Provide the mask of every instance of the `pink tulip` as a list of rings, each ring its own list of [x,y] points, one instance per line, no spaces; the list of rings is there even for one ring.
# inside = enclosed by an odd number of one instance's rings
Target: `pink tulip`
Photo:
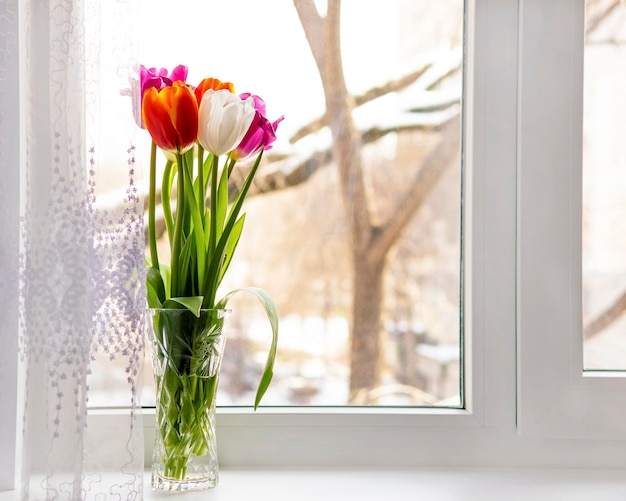
[[[147,89],[152,88],[160,90],[166,87],[171,87],[175,81],[179,81],[186,82],[188,71],[187,66],[181,65],[176,66],[171,72],[164,68],[150,68],[140,65],[138,78],[131,79],[131,87],[130,91],[133,102],[133,112],[135,120],[138,126],[144,129],[146,128],[142,118],[142,108],[143,96]]]
[[[272,148],[272,144],[276,139],[276,132],[278,125],[284,118],[283,115],[271,124],[265,115],[266,109],[264,100],[258,96],[247,93],[239,95],[242,100],[252,98],[254,102],[255,116],[245,135],[237,147],[230,154],[231,158],[237,161],[244,160],[257,155],[262,150],[268,150]]]
[[[173,82],[179,81],[186,82],[188,71],[187,67],[183,65],[177,65],[169,75],[166,68],[146,68],[142,64],[140,67],[140,72],[141,94],[143,94],[148,88],[155,87],[159,90],[166,86],[172,86]]]

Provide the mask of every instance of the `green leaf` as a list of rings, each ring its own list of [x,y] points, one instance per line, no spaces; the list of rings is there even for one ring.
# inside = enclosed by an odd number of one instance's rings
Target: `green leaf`
[[[204,180],[204,193],[206,194],[208,187],[209,181],[211,178],[212,173],[211,170],[213,166],[214,160],[214,155],[209,152],[203,164],[204,177],[203,182]]]
[[[245,223],[245,212],[236,222],[231,231],[224,251],[224,261],[220,269],[219,277],[217,283],[219,284],[224,276],[229,266],[236,249],[238,243]]]
[[[211,212],[209,208],[205,209],[204,220],[204,229],[209,228],[210,230],[211,220]],[[209,258],[211,258],[213,250],[214,249],[209,249],[210,243],[210,238],[205,238],[206,242],[206,247],[205,251],[209,253],[208,254]]]
[[[202,306],[203,298],[202,296],[192,296],[188,297],[180,297],[172,298],[166,301],[163,306],[166,308],[180,309],[178,305],[181,305],[193,313],[196,317],[200,318],[200,310]]]
[[[217,235],[217,212],[218,198],[217,194],[218,188],[218,166],[219,162],[218,157],[214,157],[211,169],[210,194],[210,208],[211,216],[209,228],[208,245],[209,253],[211,257],[211,262],[215,261],[216,257],[220,257],[215,255],[215,248],[216,250],[218,240]],[[210,277],[214,276],[215,269],[209,276]],[[209,266],[212,267],[211,263]]]
[[[216,241],[220,239],[223,229],[228,207],[228,168],[225,166],[222,171],[219,183],[217,195],[217,201],[215,218],[216,226]]]
[[[203,227],[203,217],[194,195],[194,190],[190,172],[186,165],[184,178],[186,197],[185,197],[192,223],[192,232],[190,237],[195,245],[197,264],[197,283],[199,291],[203,291],[204,287],[206,264],[206,250],[205,235]]]
[[[189,267],[191,263],[191,259],[192,239],[187,237],[184,242],[180,253],[179,266],[179,285],[180,291],[185,291],[185,289],[188,285],[189,271]]]
[[[185,160],[189,165],[193,165],[194,155],[194,149],[192,148],[188,150],[184,153]]]
[[[173,169],[174,163],[168,160],[164,169],[162,186],[161,191],[161,203],[170,245],[171,248],[173,238],[174,224],[171,207],[171,190],[172,188],[175,170]]]
[[[146,280],[148,304],[150,308],[157,308],[161,307],[161,304],[167,300],[166,295],[164,282],[160,272],[154,267],[151,266],[147,268],[146,276]]]
[[[180,283],[185,277],[181,273],[181,269],[186,263],[180,264],[183,241],[183,230],[185,217],[185,213],[183,200],[185,195],[184,191],[184,177],[182,156],[178,152],[176,156],[177,160],[177,195],[176,216],[174,226],[173,235],[171,239],[171,256],[170,260],[171,268],[171,294],[175,296],[183,295],[184,286]]]
[[[262,149],[257,157],[253,166],[244,182],[240,191],[232,205],[231,210],[228,217],[229,222],[230,222],[236,219],[245,199],[245,198],[255,176],[260,164],[263,155],[263,151]]]
[[[171,295],[170,291],[171,283],[171,268],[169,264],[165,264],[161,263],[160,266],[160,272],[163,280],[165,291],[165,299],[167,300]]]
[[[261,150],[238,195],[230,210],[224,230],[221,237],[215,246],[215,250],[211,258],[207,271],[207,279],[205,283],[209,284],[209,280],[213,279],[216,282],[208,285],[206,290],[210,293],[205,293],[205,307],[211,307],[213,300],[215,299],[214,294],[219,286],[219,271],[225,261],[223,253],[230,236],[231,231],[238,220],[238,215],[260,163],[263,154],[263,150]],[[211,241],[213,237],[213,233],[211,233]]]
[[[161,308],[162,305],[155,290],[152,285],[148,282],[146,282],[147,296],[147,302],[149,308]]]
[[[228,294],[217,303],[216,308],[225,308],[228,302],[235,294],[245,291],[253,293],[261,303],[265,310],[272,329],[272,341],[264,369],[260,380],[255,399],[254,408],[256,410],[273,377],[273,368],[277,350],[278,336],[278,315],[276,307],[272,299],[264,290],[254,287],[250,287],[242,289],[236,289]]]

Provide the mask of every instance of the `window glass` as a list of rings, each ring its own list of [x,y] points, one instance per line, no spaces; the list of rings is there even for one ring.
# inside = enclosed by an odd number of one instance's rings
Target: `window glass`
[[[622,134],[626,127],[626,65],[626,4],[595,0],[586,3],[586,30],[584,88],[583,173],[583,286],[584,364],[586,369],[609,370],[626,369],[626,264],[626,149]]]
[[[235,83],[235,91],[257,93],[266,101],[269,120],[286,115],[278,130],[279,139],[267,154],[246,203],[246,226],[235,257],[224,282],[224,291],[251,285],[263,288],[273,297],[281,314],[279,347],[274,379],[264,399],[263,405],[391,405],[462,406],[461,305],[461,196],[460,123],[462,83],[463,0],[343,0],[341,14],[341,47],[347,91],[354,97],[352,115],[360,148],[360,158],[349,175],[350,188],[342,192],[341,167],[330,155],[334,136],[323,121],[325,110],[324,88],[295,7],[291,0],[275,0],[268,11],[268,3],[250,0],[210,3],[180,0],[174,10],[166,0],[142,1],[140,61],[148,67],[188,66],[190,84],[210,76]],[[251,405],[271,336],[262,308],[253,296],[238,295],[229,303],[234,311],[222,368],[219,405]],[[112,380],[91,382],[92,405],[111,403]],[[142,130],[137,137],[135,160],[147,172],[149,138]],[[146,356],[143,405],[155,404],[150,363]],[[350,231],[350,220],[365,207],[368,221],[358,234]],[[364,198],[342,196],[347,191],[364,194]],[[322,16],[326,2],[315,2]],[[119,187],[128,181],[122,175]]]

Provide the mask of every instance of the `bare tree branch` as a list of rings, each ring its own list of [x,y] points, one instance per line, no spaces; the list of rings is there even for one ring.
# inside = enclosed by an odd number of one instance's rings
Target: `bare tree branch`
[[[294,4],[306,37],[317,65],[321,73],[325,56],[324,31],[324,20],[319,14],[313,0],[294,0]]]
[[[600,11],[593,14],[594,15],[589,15],[590,10],[590,5],[595,2],[587,2],[587,9],[588,15],[586,19],[586,27],[585,31],[586,35],[590,34],[601,25],[601,23],[605,20],[619,7],[623,0],[611,0],[609,4],[598,10]]]
[[[360,106],[390,93],[401,91],[417,81],[421,77],[429,70],[433,68],[435,60],[425,60],[422,66],[415,70],[396,79],[390,80],[381,86],[372,88],[360,95],[354,98],[355,106]],[[289,141],[293,144],[303,138],[318,131],[327,125],[327,117],[325,113],[324,115],[308,123],[293,134]],[[449,65],[441,70],[425,84],[424,90],[430,89],[440,82],[461,66],[461,60],[458,64]]]
[[[278,155],[274,158],[265,157],[269,161],[260,169],[261,173],[265,167],[279,163],[272,171],[265,174],[257,174],[247,194],[248,198],[259,195],[295,187],[306,182],[319,170],[329,165],[333,159],[331,149],[327,148],[316,152],[303,159],[291,156]],[[435,132],[444,129],[448,126],[434,126],[429,123],[422,123],[418,121],[410,125],[383,129],[373,128],[362,133],[361,138],[362,144],[372,143],[389,134],[406,131],[428,130]],[[231,202],[236,198],[251,167],[250,165],[243,165],[235,169],[229,181],[229,198]],[[165,230],[163,214],[157,212],[156,218],[157,228],[157,236],[161,236]],[[115,201],[104,207],[111,211],[119,210],[121,206],[117,201],[119,197],[116,197]],[[147,194],[143,194],[144,204],[144,210],[147,210],[148,199]],[[160,190],[157,190],[157,207],[160,202]],[[175,200],[175,191],[171,196]],[[145,225],[147,230],[147,217]]]
[[[304,159],[292,157],[279,160],[283,164],[275,167],[270,173],[257,175],[247,194],[248,198],[253,196],[297,186],[305,182],[320,169],[328,165],[333,160],[331,148],[327,148],[316,152]],[[426,130],[435,132],[448,126],[444,125],[433,126],[433,124],[416,122],[399,127],[383,128],[371,128],[361,134],[361,141],[363,145],[375,142],[388,134],[409,131]],[[235,170],[229,181],[229,197],[232,202],[239,192],[251,167],[246,165]],[[457,116],[459,112],[450,114],[449,120]],[[278,162],[269,162],[270,165]]]
[[[460,121],[457,116],[451,119],[441,128],[441,138],[435,147],[422,163],[417,174],[403,196],[398,202],[396,209],[384,224],[376,228],[370,249],[371,253],[369,257],[372,263],[380,262],[422,205],[433,188],[458,155],[460,147],[461,134],[460,129]]]
[[[359,106],[389,93],[401,90],[417,80],[429,67],[430,63],[406,75],[394,80],[388,82],[382,86],[370,89],[365,93],[355,97],[355,105]],[[326,113],[323,116],[316,119],[307,124],[294,133],[288,141],[292,144],[307,136],[316,132],[323,128],[327,124]]]
[[[319,170],[329,165],[333,159],[331,148],[327,148],[318,151],[304,158],[271,153],[264,157],[265,165],[260,168],[261,172],[269,166],[274,165],[274,169],[265,174],[257,174],[248,192],[248,198],[254,196],[295,187],[306,182]],[[372,128],[362,133],[361,140],[363,145],[375,142],[390,133],[417,131],[445,132],[449,127],[449,121],[453,119],[458,115],[458,111],[450,114],[445,124],[435,125],[427,121],[422,122],[417,120],[412,123],[398,127],[382,128]],[[229,181],[229,198],[231,202],[235,199],[241,188],[245,179],[251,168],[251,164],[240,166],[234,170]],[[117,200],[121,197],[117,196],[107,201],[98,199],[98,205],[101,210],[116,211],[121,210],[122,204]],[[157,211],[161,200],[160,189],[157,189],[157,204],[156,225],[157,237],[162,236],[166,230],[162,212]],[[143,193],[139,195],[144,201],[144,210],[147,210],[148,200],[147,193]],[[425,179],[416,183],[426,182],[429,177],[426,170],[422,175]],[[175,188],[171,199],[176,198]],[[147,239],[147,216],[145,222]],[[116,192],[110,195],[120,195]],[[426,162],[430,161],[428,156]]]
[[[247,196],[248,198],[253,196],[285,189],[297,186],[305,182],[316,172],[321,168],[329,164],[332,159],[332,153],[330,148],[316,152],[304,159],[290,158],[284,161],[285,165],[266,174],[261,176],[257,175],[249,189]],[[235,199],[241,188],[250,168],[248,167],[235,169],[229,180],[229,198],[231,201]]]
[[[599,334],[619,319],[626,311],[626,291],[624,291],[615,301],[600,314],[586,325],[583,330],[583,337],[585,341]]]

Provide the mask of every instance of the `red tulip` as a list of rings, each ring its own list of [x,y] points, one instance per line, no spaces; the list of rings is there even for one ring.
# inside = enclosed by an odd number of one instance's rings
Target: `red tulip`
[[[198,131],[198,104],[192,87],[178,80],[170,86],[166,86],[159,90],[155,87],[149,88],[144,92],[142,107],[142,117],[147,129],[156,145],[163,150],[181,153],[185,152],[195,144]]]

